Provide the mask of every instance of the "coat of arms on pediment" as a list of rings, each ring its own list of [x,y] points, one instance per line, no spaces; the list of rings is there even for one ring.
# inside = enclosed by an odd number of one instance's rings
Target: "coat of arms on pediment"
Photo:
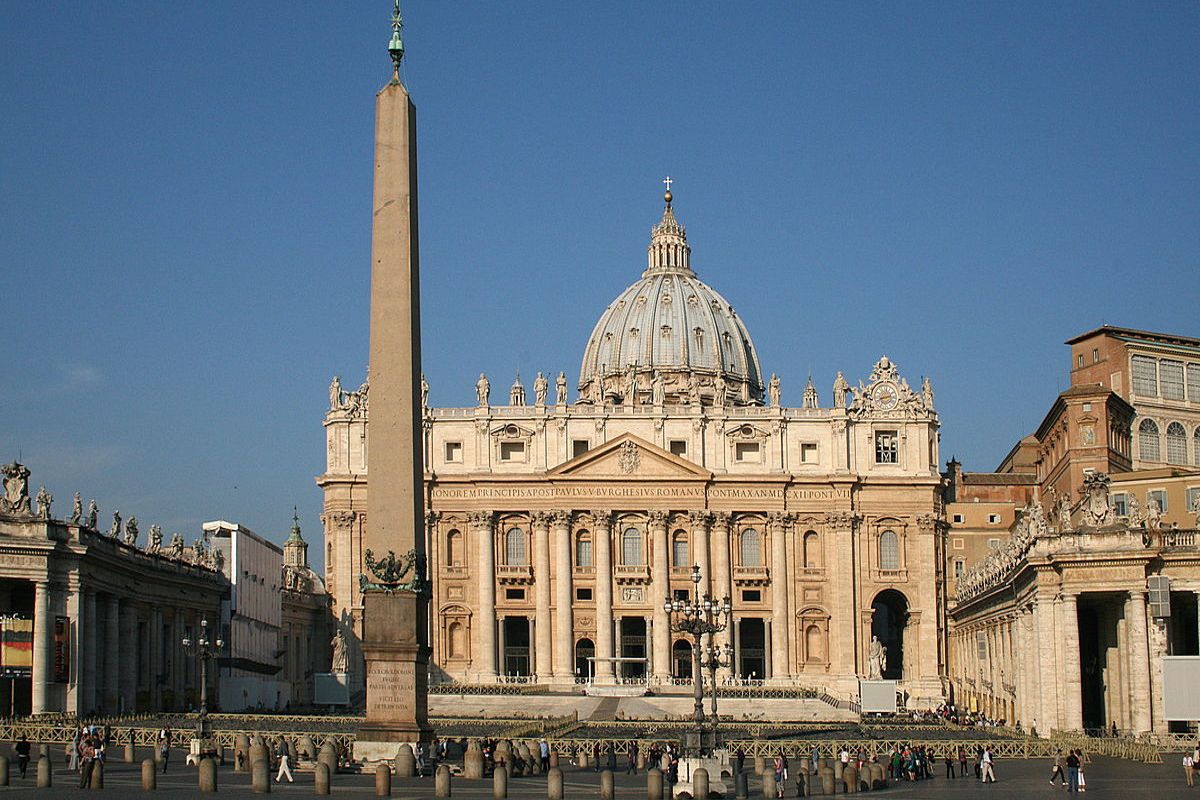
[[[666,478],[670,479],[685,478],[707,479],[712,476],[710,472],[655,445],[632,434],[624,434],[549,470],[548,476],[569,478]]]

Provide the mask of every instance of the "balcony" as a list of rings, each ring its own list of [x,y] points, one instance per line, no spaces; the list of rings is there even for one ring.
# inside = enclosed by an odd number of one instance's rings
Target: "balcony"
[[[579,577],[590,578],[594,576],[595,572],[595,567],[590,565],[584,566],[580,566],[576,565],[573,570],[574,576]]]
[[[645,585],[650,583],[650,575],[648,565],[617,565],[614,570],[614,576],[617,583],[621,585]]]
[[[499,583],[503,585],[520,585],[532,583],[532,567],[529,565],[497,565],[496,570],[496,576]]]
[[[763,585],[769,582],[769,573],[767,567],[763,566],[735,566],[733,570],[733,578],[735,583],[739,585]]]
[[[872,569],[872,579],[878,583],[897,583],[906,582],[908,578],[907,570],[903,569],[894,570]]]

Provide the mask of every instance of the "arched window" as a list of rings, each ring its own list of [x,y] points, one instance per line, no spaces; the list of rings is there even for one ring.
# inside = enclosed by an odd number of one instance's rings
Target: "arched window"
[[[1194,433],[1193,437],[1194,463],[1200,467],[1200,427],[1197,427]]]
[[[524,531],[522,529],[513,527],[506,532],[506,564],[515,566],[527,564],[526,551],[526,540]]]
[[[824,636],[819,626],[815,624],[810,624],[805,631],[805,654],[807,662],[823,662],[825,658]]]
[[[814,569],[820,568],[821,564],[821,559],[819,535],[814,531],[809,530],[805,533],[803,539],[803,563],[805,568]]]
[[[625,529],[622,535],[622,544],[623,564],[631,566],[639,566],[644,564],[641,532],[636,528],[630,527]]]
[[[1159,429],[1156,423],[1150,419],[1143,419],[1138,428],[1139,444],[1139,457],[1141,461],[1156,462],[1161,461],[1161,448],[1159,436]]]
[[[898,538],[895,532],[889,530],[882,533],[879,540],[879,562],[881,570],[900,570],[900,562]]]
[[[1178,422],[1171,422],[1166,428],[1166,452],[1168,464],[1184,465],[1188,464],[1187,453],[1187,439],[1186,430],[1183,425]]]
[[[673,534],[672,549],[672,566],[677,567],[685,567],[689,566],[688,537],[686,532],[682,530],[678,530]]]
[[[757,567],[762,566],[762,536],[756,529],[747,529],[742,532],[740,539],[740,545],[741,565],[745,567]]]
[[[456,529],[448,532],[446,542],[446,564],[453,567],[463,566],[463,551],[462,536],[461,532]]]
[[[576,540],[576,567],[592,567],[593,563],[591,534],[587,530],[578,532]]]

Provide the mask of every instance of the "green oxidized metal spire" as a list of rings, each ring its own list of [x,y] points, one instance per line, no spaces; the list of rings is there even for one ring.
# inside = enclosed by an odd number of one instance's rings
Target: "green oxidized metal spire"
[[[404,47],[400,32],[403,26],[400,10],[399,0],[394,0],[394,7],[392,19],[392,36],[388,48],[393,64],[393,82],[399,82],[399,69],[404,53]]]
[[[298,509],[294,506],[293,526],[287,541],[290,542],[303,542],[298,516]]]

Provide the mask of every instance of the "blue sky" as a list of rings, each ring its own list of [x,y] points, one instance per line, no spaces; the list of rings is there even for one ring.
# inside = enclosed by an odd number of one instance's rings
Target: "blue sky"
[[[1067,380],[1067,337],[1105,323],[1198,335],[1200,236],[1200,5],[1193,3],[405,3],[406,81],[419,109],[420,205],[425,363],[435,405],[468,405],[480,370],[506,388],[516,370],[577,373],[585,339],[604,306],[640,273],[668,172],[699,275],[732,301],[753,334],[765,372],[782,375],[785,403],[797,404],[810,371],[826,403],[838,368],[854,382],[885,352],[913,382],[931,375],[943,424],[943,458],[956,454],[971,469],[991,469],[1039,421]],[[366,366],[373,96],[388,76],[389,1],[347,3],[5,3],[0,14],[0,304],[8,334],[0,392],[0,458],[22,457],[64,510],[76,488],[111,509],[194,536],[202,519],[229,518],[281,540],[296,504],[311,541],[319,538],[322,415],[332,374],[356,386]]]

